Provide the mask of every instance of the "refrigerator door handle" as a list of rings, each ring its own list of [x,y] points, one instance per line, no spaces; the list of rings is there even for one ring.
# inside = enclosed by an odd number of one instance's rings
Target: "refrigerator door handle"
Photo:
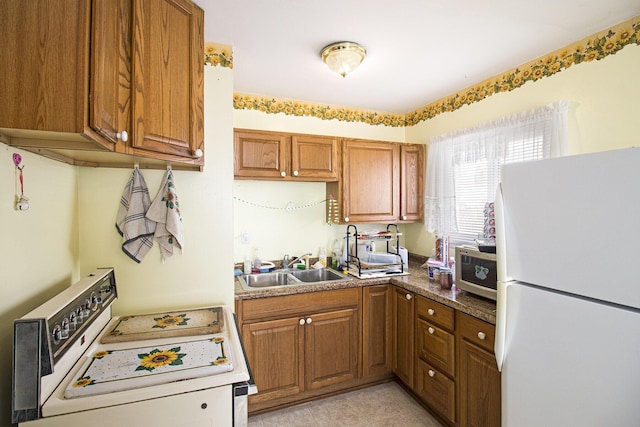
[[[496,315],[496,327],[494,349],[498,369],[501,373],[504,360],[505,355],[506,335],[507,302],[507,290],[511,283],[498,281],[497,286]]]
[[[504,282],[511,280],[508,276],[506,258],[507,249],[506,246],[506,230],[504,218],[505,218],[502,185],[499,183],[496,193],[494,204],[496,231],[496,247],[497,269],[497,280]]]
[[[497,189],[494,203],[494,207],[496,223],[496,246],[497,268],[497,288],[496,311],[496,332],[494,348],[498,370],[501,372],[504,360],[506,327],[507,294],[508,280],[506,265],[506,228],[504,224],[504,211],[502,185],[500,183]]]

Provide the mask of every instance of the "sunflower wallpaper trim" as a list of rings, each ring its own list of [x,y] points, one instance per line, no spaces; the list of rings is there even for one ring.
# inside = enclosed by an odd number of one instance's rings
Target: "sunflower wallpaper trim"
[[[211,42],[206,42],[205,44],[204,61],[205,65],[219,66],[233,69],[233,50],[232,46],[228,45]]]
[[[463,106],[477,102],[497,93],[508,92],[520,87],[529,81],[535,81],[555,74],[576,64],[602,59],[617,52],[626,46],[632,44],[640,45],[640,15],[631,19],[534,60],[436,101],[405,114],[377,112],[332,105],[238,93],[234,93],[233,108],[239,110],[255,110],[270,114],[282,114],[301,117],[305,116],[318,118],[324,120],[334,120],[398,127],[412,126],[443,113],[455,111]]]

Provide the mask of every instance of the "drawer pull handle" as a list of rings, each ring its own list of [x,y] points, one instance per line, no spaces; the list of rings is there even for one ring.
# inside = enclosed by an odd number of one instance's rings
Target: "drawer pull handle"
[[[483,332],[478,332],[478,334],[477,335],[480,340],[485,340],[486,338],[486,334]]]
[[[407,300],[411,300],[412,299],[412,295],[410,294],[406,294],[406,298]]]
[[[287,177],[285,176],[287,175],[285,171],[281,171],[280,175],[283,177]]]
[[[428,331],[430,334],[434,334],[435,330],[433,327],[430,327],[429,326]]]
[[[434,377],[435,375],[435,371],[430,369],[429,371],[428,369],[428,374],[430,377]]]
[[[312,318],[308,317],[306,320],[307,325],[308,324],[311,324],[312,322]]]
[[[301,319],[300,318],[299,323],[301,326],[305,324],[305,320],[304,319]]]
[[[430,308],[430,309],[427,310],[427,313],[432,316],[435,314],[435,310]]]

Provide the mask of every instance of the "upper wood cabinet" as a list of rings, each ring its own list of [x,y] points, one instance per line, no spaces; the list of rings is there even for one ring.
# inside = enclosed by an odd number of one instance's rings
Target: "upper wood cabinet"
[[[236,178],[245,179],[289,180],[308,181],[335,181],[339,179],[340,163],[340,148],[337,138],[332,137],[237,129],[234,133],[234,174]]]
[[[187,159],[202,164],[202,154],[204,133],[203,114],[204,61],[203,11],[188,0],[133,0],[134,6],[133,11],[132,88],[132,128],[131,143],[134,154],[153,153]]]
[[[181,163],[185,169],[200,169],[204,162],[203,91],[204,64],[203,11],[188,0],[60,0],[54,3],[46,0],[23,1],[9,0],[1,7],[0,16],[4,23],[0,28],[3,47],[0,51],[0,59],[17,72],[6,75],[0,83],[3,107],[0,111],[0,132],[3,142],[74,164],[93,166],[119,166],[133,163],[130,156],[106,155],[104,151],[139,156],[141,165],[156,161]]]
[[[423,219],[424,145],[375,141],[344,139],[342,148],[343,166],[341,183],[327,185],[327,199],[338,199],[341,223],[383,223],[418,222]]]

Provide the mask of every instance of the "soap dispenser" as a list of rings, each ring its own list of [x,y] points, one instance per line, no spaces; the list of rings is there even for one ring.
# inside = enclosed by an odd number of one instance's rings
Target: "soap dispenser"
[[[326,251],[324,247],[320,247],[319,252],[319,261],[322,266],[323,267],[327,267],[327,258]]]

